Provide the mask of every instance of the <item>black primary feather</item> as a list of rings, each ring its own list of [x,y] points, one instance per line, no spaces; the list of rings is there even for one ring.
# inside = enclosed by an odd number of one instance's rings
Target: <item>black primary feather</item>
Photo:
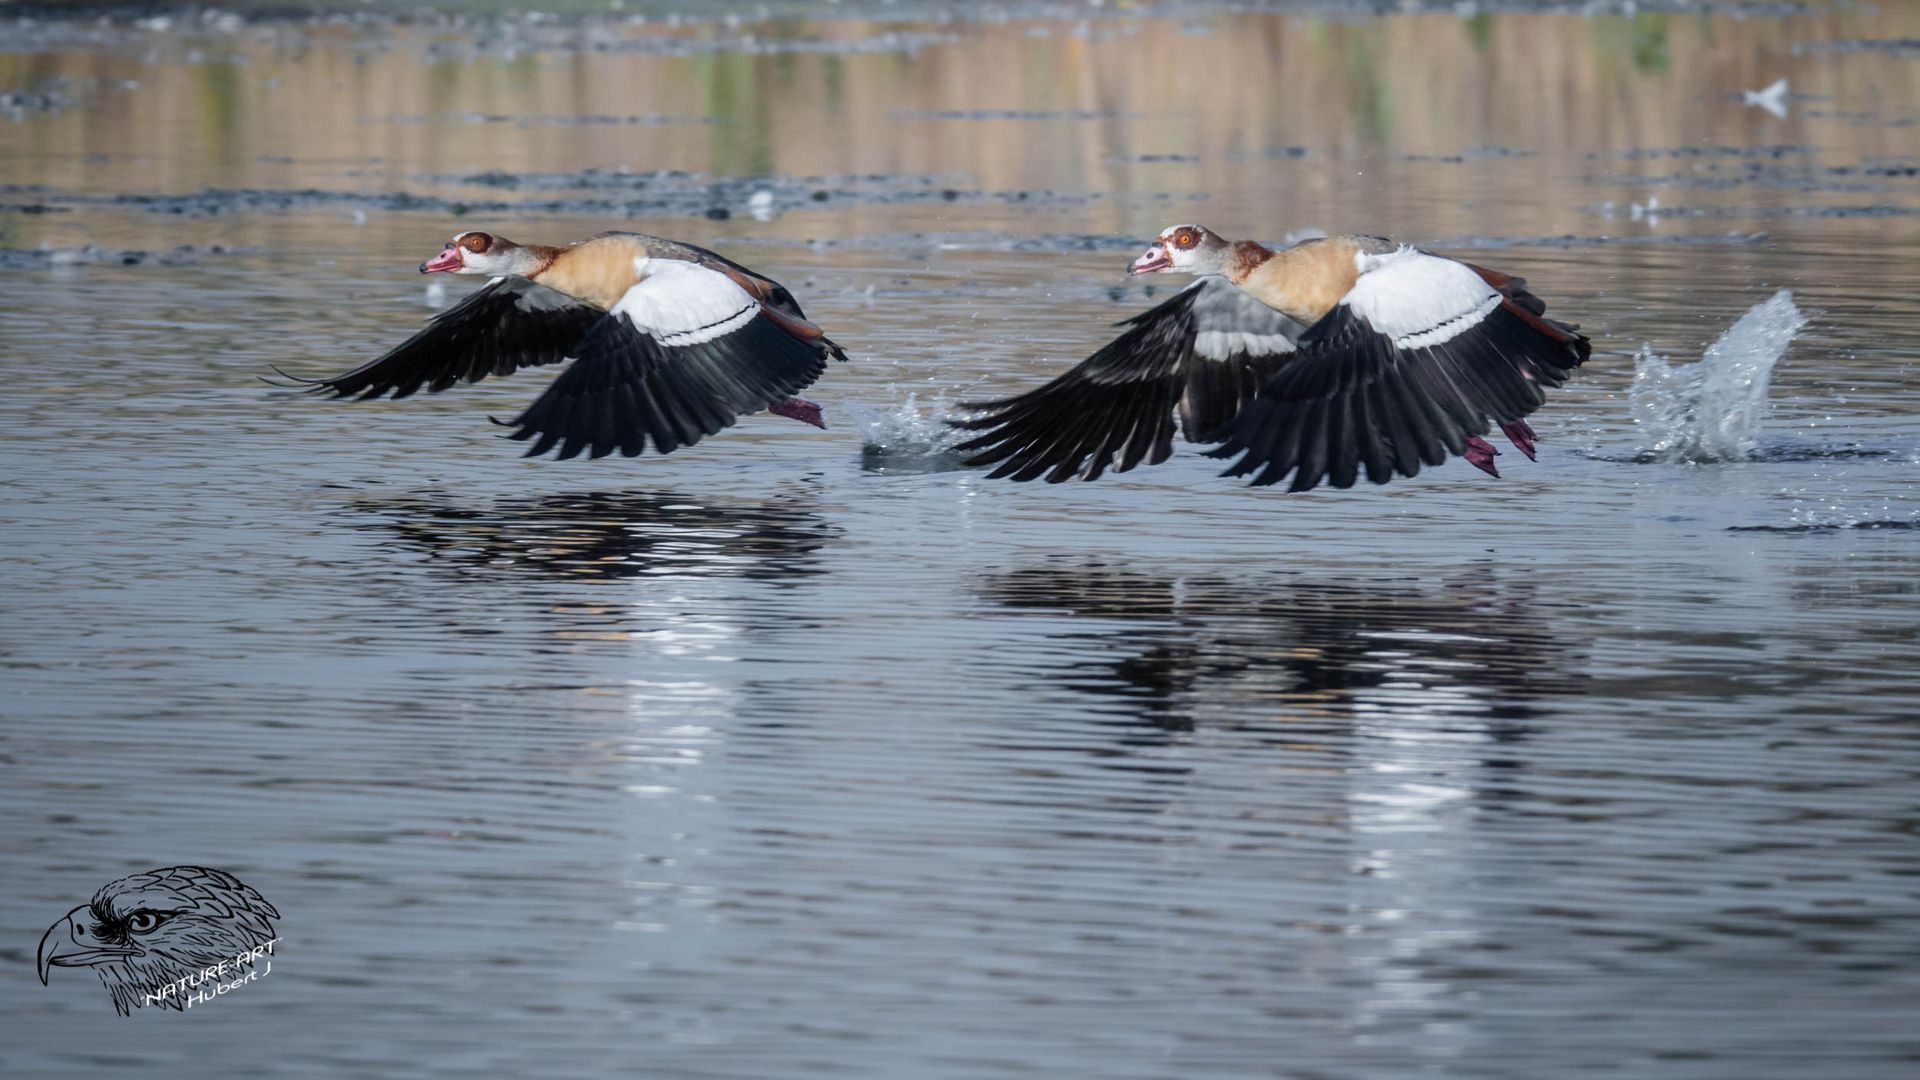
[[[1092,481],[1110,470],[1123,473],[1142,463],[1157,464],[1169,458],[1176,429],[1192,442],[1217,442],[1236,413],[1289,358],[1288,350],[1252,354],[1236,346],[1223,360],[1201,355],[1195,348],[1200,333],[1249,334],[1290,347],[1300,326],[1219,278],[1204,278],[1158,306],[1119,323],[1125,331],[1082,362],[1034,391],[995,401],[964,403],[959,407],[981,415],[949,422],[962,429],[983,432],[955,447],[973,465],[995,467],[988,477],[1060,482],[1077,476]]]
[[[1292,363],[1285,365],[1231,424],[1225,442],[1209,456],[1238,459],[1223,475],[1250,476],[1255,487],[1276,483],[1292,472],[1291,491],[1306,491],[1324,482],[1341,489],[1354,484],[1363,467],[1370,482],[1383,483],[1395,473],[1406,476],[1465,452],[1467,437],[1486,434],[1490,424],[1520,420],[1544,403],[1544,388],[1559,387],[1588,354],[1587,341],[1529,311],[1498,304],[1477,324],[1448,340],[1432,346],[1401,350],[1343,303],[1308,330]]]
[[[361,399],[382,397],[405,398],[421,389],[437,393],[461,382],[474,383],[491,375],[504,376],[522,368],[563,362],[606,312],[523,278],[509,277],[488,284],[436,316],[405,342],[370,362],[339,376],[318,380],[296,379],[314,391]]]
[[[733,424],[739,415],[761,411],[810,385],[825,370],[827,348],[789,334],[763,314],[757,314],[737,330],[709,341],[681,346],[665,345],[621,315],[608,316],[578,344],[577,358],[536,401],[511,422],[514,440],[534,440],[527,457],[557,449],[561,460],[586,452],[595,459],[616,451],[627,457],[644,452],[643,435],[661,455],[692,444]]]

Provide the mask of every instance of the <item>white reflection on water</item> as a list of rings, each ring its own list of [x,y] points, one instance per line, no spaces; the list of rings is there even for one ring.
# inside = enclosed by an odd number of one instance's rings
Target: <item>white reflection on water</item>
[[[1476,1021],[1463,1010],[1462,988],[1446,973],[1444,959],[1471,952],[1481,940],[1484,917],[1474,902],[1475,794],[1495,737],[1486,718],[1499,693],[1496,688],[1470,682],[1476,664],[1446,655],[1499,648],[1494,640],[1416,628],[1367,635],[1372,641],[1402,646],[1371,651],[1367,660],[1383,671],[1380,684],[1354,691],[1352,763],[1348,776],[1349,838],[1356,851],[1349,863],[1351,898],[1346,929],[1352,964],[1368,973],[1368,992],[1354,996],[1352,1026],[1358,1032],[1417,1024],[1434,1056],[1456,1057],[1469,1051],[1481,1038]],[[1459,1020],[1442,1022],[1451,1007]]]

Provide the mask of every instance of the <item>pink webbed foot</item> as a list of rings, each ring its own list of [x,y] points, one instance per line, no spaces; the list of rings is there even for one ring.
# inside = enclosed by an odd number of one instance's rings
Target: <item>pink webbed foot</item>
[[[1535,447],[1536,434],[1524,420],[1518,420],[1502,424],[1501,429],[1516,448],[1520,450],[1529,460],[1536,460]]]
[[[821,406],[801,398],[790,398],[769,405],[767,411],[774,414],[803,422],[821,429],[826,429]]]
[[[1467,436],[1465,458],[1477,468],[1496,478],[1500,475],[1493,461],[1499,452],[1489,443],[1479,436]]]

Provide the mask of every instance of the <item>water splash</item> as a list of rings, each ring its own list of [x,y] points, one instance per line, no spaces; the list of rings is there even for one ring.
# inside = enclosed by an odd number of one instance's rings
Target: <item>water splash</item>
[[[921,408],[915,394],[909,394],[905,401],[884,411],[855,407],[853,417],[862,434],[862,469],[872,472],[897,473],[928,473],[964,468],[960,456],[952,449],[966,435],[945,422],[949,411],[943,395],[937,396],[930,408]]]
[[[1642,449],[1648,458],[1673,462],[1717,462],[1747,460],[1757,448],[1759,428],[1771,409],[1767,398],[1772,369],[1807,320],[1793,302],[1791,290],[1782,289],[1768,300],[1753,307],[1708,348],[1699,363],[1675,368],[1644,344],[1638,355],[1630,395],[1631,410],[1642,433]]]

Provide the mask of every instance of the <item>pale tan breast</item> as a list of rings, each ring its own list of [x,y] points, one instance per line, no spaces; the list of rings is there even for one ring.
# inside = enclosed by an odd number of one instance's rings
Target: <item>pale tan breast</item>
[[[1330,311],[1353,286],[1359,277],[1355,257],[1361,246],[1355,238],[1341,236],[1306,242],[1276,253],[1249,274],[1241,287],[1260,301],[1309,326]]]
[[[647,255],[647,250],[641,238],[633,235],[607,235],[584,241],[564,249],[536,279],[542,284],[597,306],[610,309],[638,280],[633,264],[635,258]]]

